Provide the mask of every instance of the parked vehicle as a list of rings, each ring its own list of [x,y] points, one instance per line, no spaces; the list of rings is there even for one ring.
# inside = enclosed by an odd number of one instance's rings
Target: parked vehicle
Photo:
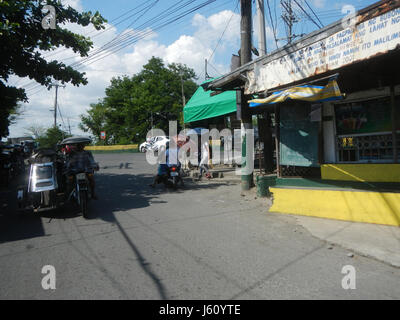
[[[4,186],[8,186],[11,180],[12,176],[12,167],[11,156],[9,151],[2,147],[0,147],[0,177],[1,185]]]
[[[65,159],[62,154],[52,149],[39,149],[33,154],[29,160],[30,164],[29,176],[27,185],[18,187],[17,194],[18,206],[20,210],[27,210],[37,212],[59,208],[69,204],[78,206],[84,218],[88,218],[88,203],[91,198],[91,190],[88,177],[96,168],[79,168],[81,169],[70,168],[66,169],[65,163]],[[67,141],[67,143],[79,143],[76,137],[75,140]]]
[[[170,140],[169,139],[167,136],[156,136],[155,138],[154,136],[154,141],[150,148],[150,150],[157,152],[159,151],[161,147],[166,147],[167,143],[169,143]]]
[[[21,210],[32,210],[36,212],[44,210],[54,209],[58,207],[62,201],[62,199],[57,197],[59,194],[58,190],[61,183],[57,177],[59,173],[60,168],[57,164],[57,155],[55,151],[51,149],[39,149],[29,160],[30,165],[28,181],[27,185],[18,186],[17,193],[18,208]]]
[[[142,143],[139,147],[139,149],[141,152],[145,152],[149,150],[154,150],[152,151],[158,152],[159,151],[161,146],[163,146],[165,147],[167,142],[169,142],[169,138],[166,136],[157,136],[150,138],[146,141]]]
[[[152,145],[154,142],[155,137],[153,137],[146,140],[146,141],[141,144],[140,144],[139,148],[140,152],[144,152],[143,153],[150,149]]]

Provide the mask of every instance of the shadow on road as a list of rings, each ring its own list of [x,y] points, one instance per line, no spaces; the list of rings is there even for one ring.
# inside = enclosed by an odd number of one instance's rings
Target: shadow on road
[[[0,244],[6,242],[14,241],[44,236],[45,234],[41,219],[38,215],[30,215],[26,217],[22,217],[17,214],[17,185],[23,183],[23,178],[21,176],[7,187],[0,188]]]
[[[217,188],[221,186],[230,184],[226,182],[215,182],[208,184],[197,184],[186,177],[185,186],[175,190],[166,188],[163,184],[159,184],[156,188],[152,188],[148,185],[153,182],[154,175],[148,174],[125,174],[101,173],[96,176],[98,200],[89,202],[89,209],[91,213],[91,219],[99,219],[116,225],[119,231],[131,249],[142,269],[152,281],[161,299],[168,299],[168,292],[141,252],[116,217],[115,213],[127,212],[139,208],[149,207],[153,203],[167,203],[167,201],[160,199],[160,195],[166,193],[177,193],[184,197],[192,197],[194,192],[203,189]],[[80,214],[79,209],[69,206],[61,209],[32,214],[21,215],[17,214],[16,197],[16,185],[7,190],[0,191],[0,243],[45,236],[45,231],[43,226],[44,218],[60,220],[76,218]],[[95,252],[89,247],[91,254],[96,256]],[[83,233],[81,240],[85,241]],[[113,279],[111,275],[108,276]]]

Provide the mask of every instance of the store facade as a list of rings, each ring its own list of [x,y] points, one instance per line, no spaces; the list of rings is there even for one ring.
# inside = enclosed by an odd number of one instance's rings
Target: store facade
[[[400,58],[400,0],[378,2],[359,11],[353,21],[347,24],[340,21],[315,32],[286,47],[260,58],[213,82],[210,88],[222,90],[243,88],[246,94],[257,94],[259,98],[252,110],[259,108],[274,109],[276,118],[279,123],[276,136],[278,153],[276,186],[271,189],[274,198],[271,210],[284,213],[291,213],[346,220],[386,224],[400,226],[400,76],[398,69]],[[327,98],[318,93],[322,90],[329,91],[328,84],[334,80],[339,92]]]

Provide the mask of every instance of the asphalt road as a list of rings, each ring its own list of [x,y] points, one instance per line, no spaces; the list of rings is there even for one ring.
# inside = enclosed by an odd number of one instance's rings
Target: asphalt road
[[[91,219],[87,220],[75,212],[55,212],[40,215],[19,216],[14,212],[15,204],[5,201],[12,196],[12,189],[0,191],[0,299],[376,299],[400,299],[400,270],[372,259],[359,256],[349,257],[347,250],[336,246],[330,249],[328,244],[312,236],[290,216],[268,213],[264,201],[255,198],[253,192],[241,197],[239,185],[219,180],[198,183],[187,180],[184,188],[176,191],[166,189],[160,185],[155,189],[148,187],[156,168],[147,164],[143,154],[106,154],[94,156],[102,168],[96,176],[99,200],[90,202]],[[346,265],[353,265],[356,271],[356,289],[343,290],[341,269]],[[56,271],[56,289],[43,290],[41,283],[44,276],[41,272],[44,265],[53,265]]]

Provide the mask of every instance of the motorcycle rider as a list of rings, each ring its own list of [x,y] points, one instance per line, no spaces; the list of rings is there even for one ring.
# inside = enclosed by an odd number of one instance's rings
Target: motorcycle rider
[[[64,151],[66,154],[66,171],[68,172],[72,170],[77,171],[87,172],[87,175],[89,182],[91,190],[92,199],[96,200],[98,199],[95,190],[95,186],[94,171],[98,171],[99,169],[97,164],[94,160],[93,154],[89,150],[84,150],[85,144],[70,144],[65,147]]]
[[[152,184],[148,185],[154,188],[158,183],[164,182],[171,187],[172,182],[168,180],[169,168],[173,165],[177,165],[179,171],[181,167],[180,161],[178,160],[179,148],[170,149],[169,142],[167,142],[165,148],[163,147],[160,148],[159,159],[159,163],[157,173]],[[181,179],[181,184],[183,187],[183,179]],[[165,158],[164,157],[165,153]]]

